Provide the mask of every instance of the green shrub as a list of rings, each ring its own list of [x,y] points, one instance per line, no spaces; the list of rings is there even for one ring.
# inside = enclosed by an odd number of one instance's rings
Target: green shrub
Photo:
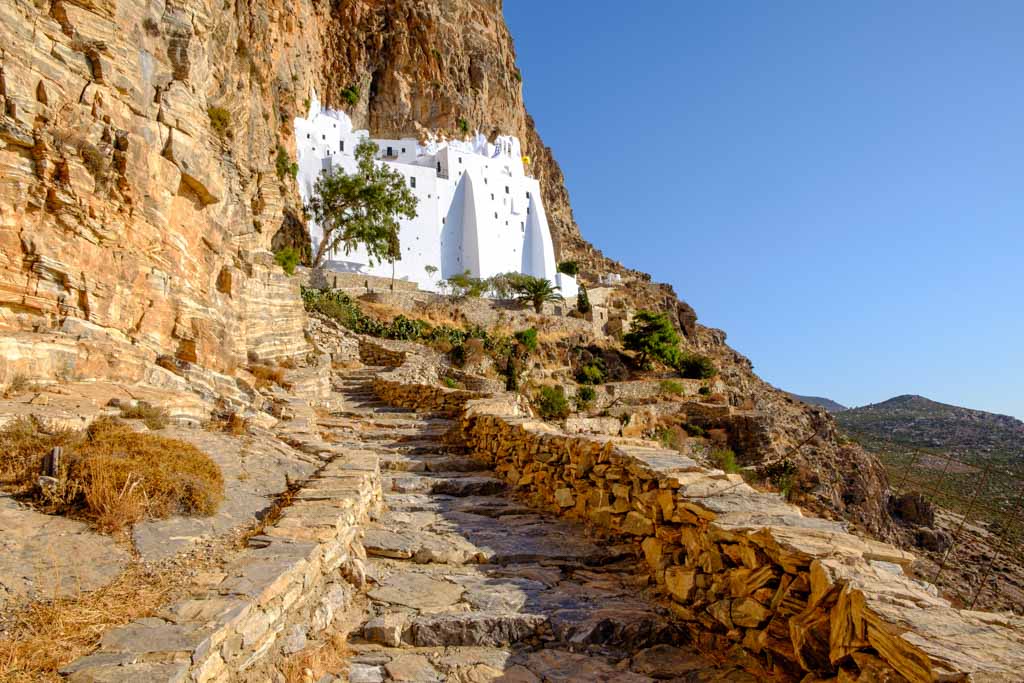
[[[342,89],[340,93],[341,97],[351,106],[355,105],[359,102],[361,94],[359,87],[354,85],[351,85]]]
[[[458,382],[454,378],[450,377],[445,377],[441,380],[445,387],[453,389],[458,388]]]
[[[702,438],[706,435],[705,430],[701,426],[693,424],[688,423],[682,426],[689,436],[693,437]]]
[[[665,313],[654,313],[649,311],[641,310],[633,318],[631,331],[624,336],[623,340],[625,348],[637,353],[640,366],[646,368],[650,367],[652,359],[661,361],[667,365],[674,365],[679,356],[678,345],[679,340],[678,335]]]
[[[682,395],[685,391],[685,385],[680,382],[672,380],[663,380],[659,386],[660,393],[671,395]]]
[[[534,406],[541,417],[546,420],[557,420],[567,417],[570,411],[569,405],[563,390],[560,386],[555,387],[545,386],[540,389],[534,400]]]
[[[578,274],[579,270],[578,263],[575,261],[563,261],[558,264],[557,269],[558,272],[564,274],[574,277]]]
[[[287,177],[293,177],[297,175],[298,171],[298,163],[292,162],[283,146],[278,146],[275,165],[278,178],[283,181]]]
[[[536,329],[531,327],[517,332],[514,335],[517,342],[521,348],[530,353],[534,352],[537,348],[538,344],[538,334]]]
[[[586,314],[590,312],[592,307],[591,306],[587,290],[584,284],[580,283],[577,298],[577,310],[582,314]]]
[[[293,275],[296,267],[300,261],[300,254],[294,247],[285,247],[275,253],[275,261],[289,276]]]
[[[232,121],[230,112],[225,109],[220,107],[210,106],[207,111],[211,126],[215,133],[221,137],[230,137]]]
[[[728,473],[736,473],[740,472],[740,467],[737,463],[735,453],[730,449],[716,449],[711,452],[711,460],[717,467]]]
[[[583,411],[589,408],[596,399],[596,390],[591,386],[587,385],[583,385],[578,388],[575,398],[576,407],[577,411]]]
[[[704,386],[702,386],[698,391],[699,395],[704,396],[710,396],[712,392],[711,391],[710,387]]]
[[[604,383],[606,376],[603,362],[599,357],[581,367],[576,380],[582,384],[596,385]]]
[[[464,134],[468,134],[470,130],[470,126],[468,122],[465,118],[458,118],[458,129]]]
[[[697,379],[709,379],[713,377],[717,374],[717,370],[710,358],[697,354],[684,353],[680,354],[675,364],[676,369],[684,378]]]

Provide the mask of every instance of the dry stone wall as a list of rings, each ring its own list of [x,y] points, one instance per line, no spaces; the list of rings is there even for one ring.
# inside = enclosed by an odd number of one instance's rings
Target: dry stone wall
[[[706,468],[675,452],[629,445],[602,437],[565,434],[552,426],[524,417],[508,397],[469,399],[455,391],[418,383],[412,358],[405,365],[379,377],[374,388],[384,400],[407,407],[461,411],[461,432],[472,451],[536,506],[590,522],[600,532],[631,539],[637,546],[638,567],[660,591],[673,613],[687,626],[696,642],[711,650],[738,644],[778,670],[813,680],[838,676],[841,681],[898,680],[897,674],[913,681],[1014,681],[1024,669],[1024,618],[955,609],[931,587],[906,575],[913,557],[894,546],[850,534],[843,523],[808,517],[777,495],[755,491],[738,476]]]
[[[350,606],[358,588],[364,585],[362,526],[371,510],[381,505],[379,457],[373,452],[349,451],[326,464],[317,475],[296,492],[293,503],[284,509],[275,525],[249,540],[249,548],[231,561],[222,571],[198,576],[188,597],[161,610],[156,616],[139,620],[104,633],[97,651],[70,664],[61,672],[71,682],[114,681],[190,681],[198,683],[237,680],[280,655],[301,650],[306,640],[327,628],[338,614]]]

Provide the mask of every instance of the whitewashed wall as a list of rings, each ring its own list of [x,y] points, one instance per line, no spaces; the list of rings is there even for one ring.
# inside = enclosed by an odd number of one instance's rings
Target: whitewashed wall
[[[400,221],[401,259],[393,265],[397,279],[416,281],[421,288],[435,290],[437,281],[469,270],[471,276],[484,278],[505,272],[521,272],[563,284],[565,297],[576,296],[575,280],[557,274],[552,240],[537,181],[526,174],[519,140],[511,136],[499,136],[492,144],[479,134],[468,141],[430,142],[421,146],[416,139],[374,139],[380,148],[379,159],[404,175],[418,200],[416,219]],[[299,173],[297,178],[302,199],[308,202],[321,171],[339,166],[347,172],[355,171],[354,151],[360,139],[369,136],[366,131],[356,131],[345,113],[322,109],[314,93],[308,116],[295,119]],[[391,263],[372,264],[362,248],[346,254],[340,249],[330,255],[330,269],[391,277]],[[311,221],[310,230],[315,250],[323,236],[320,227]],[[439,272],[430,278],[426,266],[438,268]]]

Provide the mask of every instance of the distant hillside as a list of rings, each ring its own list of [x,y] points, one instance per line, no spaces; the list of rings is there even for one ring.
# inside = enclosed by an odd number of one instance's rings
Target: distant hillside
[[[940,403],[915,395],[902,395],[880,403],[846,410],[836,416],[839,424],[854,436],[881,439],[919,448],[934,448],[970,456],[969,461],[985,456],[997,456],[1024,459],[1024,423],[1012,417]]]
[[[823,408],[834,414],[849,410],[849,408],[833,400],[827,398],[814,396],[805,396],[789,393],[790,396],[805,403]]]
[[[921,491],[944,507],[990,521],[997,521],[1016,508],[1024,478],[1024,423],[1012,417],[940,403],[915,395],[902,395],[880,403],[849,409],[834,415],[836,420],[847,434],[878,455],[889,471],[891,483],[898,488]],[[1013,535],[1019,542],[1021,529],[1016,529]]]

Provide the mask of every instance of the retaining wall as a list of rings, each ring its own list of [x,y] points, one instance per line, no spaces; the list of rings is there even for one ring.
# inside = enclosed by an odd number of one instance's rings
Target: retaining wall
[[[806,680],[872,681],[899,680],[897,673],[912,681],[1019,681],[1024,670],[1024,617],[953,609],[931,586],[905,575],[914,557],[893,546],[851,534],[843,523],[810,517],[775,494],[757,492],[736,475],[708,469],[673,451],[624,445],[604,437],[566,434],[548,424],[522,417],[511,398],[474,398],[460,392],[417,382],[412,356],[404,365],[379,377],[374,386],[381,398],[401,406],[460,413],[462,435],[475,453],[536,506],[587,522],[603,532],[635,541],[640,568],[703,649],[721,651],[738,643],[772,669]]]
[[[349,451],[329,462],[299,490],[274,526],[249,541],[249,545],[221,571],[197,576],[187,598],[163,608],[154,616],[105,632],[97,651],[72,663],[60,671],[70,682],[129,681],[223,682],[245,678],[276,658],[303,649],[307,639],[328,627],[336,615],[348,608],[364,582],[362,528],[370,510],[381,503],[380,472],[376,453]]]

